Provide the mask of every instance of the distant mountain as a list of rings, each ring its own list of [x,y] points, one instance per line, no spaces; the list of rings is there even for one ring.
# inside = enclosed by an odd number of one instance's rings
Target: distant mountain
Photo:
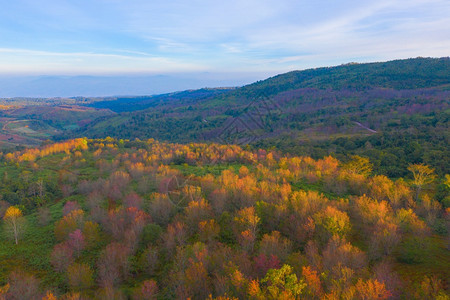
[[[334,67],[313,69],[286,73],[233,90],[208,97],[194,97],[169,101],[161,101],[142,111],[126,112],[101,118],[68,135],[73,136],[102,137],[106,135],[119,138],[151,138],[174,142],[210,141],[234,144],[248,144],[267,148],[273,147],[284,152],[311,155],[315,158],[333,154],[344,160],[350,155],[357,154],[370,157],[377,170],[392,177],[404,176],[407,164],[422,162],[436,166],[438,172],[445,173],[450,171],[450,162],[446,158],[450,157],[449,143],[450,58],[419,58],[367,64],[348,64]]]
[[[170,103],[175,103],[180,104],[185,102],[194,100],[197,101],[209,98],[232,91],[236,88],[201,88],[203,89],[192,90],[149,96],[134,96],[112,97],[108,97],[101,100],[97,98],[83,98],[81,99],[75,98],[75,100],[86,102],[92,107],[102,109],[109,109],[115,112],[127,112],[147,109],[161,104],[166,105]]]
[[[47,97],[100,96],[129,95],[153,95],[185,90],[192,89],[198,89],[207,87],[228,86],[240,86],[252,82],[258,78],[254,75],[242,76],[238,78],[229,78],[232,76],[213,76],[213,74],[204,73],[204,74],[165,75],[139,76],[31,76],[27,77],[13,76],[10,77],[0,76],[0,98],[15,97]]]
[[[412,89],[434,87],[442,85],[448,85],[450,81],[449,75],[450,63],[450,57],[442,58],[415,58],[385,62],[371,63],[351,63],[333,67],[327,67],[290,72],[248,85],[242,88],[242,91],[251,93],[260,90],[264,91],[267,94],[276,94],[288,90],[301,88],[340,89],[360,89],[375,88]]]

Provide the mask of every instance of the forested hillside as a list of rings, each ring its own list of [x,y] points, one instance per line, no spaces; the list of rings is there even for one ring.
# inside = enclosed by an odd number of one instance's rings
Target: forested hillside
[[[344,163],[330,156],[317,159],[231,145],[193,143],[173,144],[147,140],[86,139],[82,138],[1,155],[0,162],[1,217],[0,260],[0,299],[338,299],[447,299],[450,274],[449,205],[450,177],[438,175],[429,165],[409,164],[404,171],[412,179],[394,178],[373,174],[371,161],[356,155]]]
[[[26,147],[34,147],[40,145],[44,142],[50,140],[66,131],[73,130],[82,127],[98,118],[114,114],[110,109],[97,109],[89,107],[77,105],[75,101],[71,99],[24,99],[0,99],[0,152],[11,151]]]
[[[234,90],[234,88],[202,88],[204,89],[190,90],[165,94],[149,96],[133,97],[134,96],[122,97],[92,98],[81,98],[76,100],[86,102],[88,106],[99,108],[104,108],[109,109],[115,112],[127,112],[148,109],[162,104],[166,105],[176,103],[181,104],[184,102],[193,100],[197,101],[209,98]]]
[[[99,118],[79,129],[65,133],[63,137],[79,137],[102,138],[108,136],[119,138],[151,138],[171,142],[215,142],[225,144],[251,145],[256,148],[275,149],[296,155],[309,155],[316,159],[331,155],[346,162],[353,154],[369,157],[376,173],[397,177],[408,176],[407,168],[410,163],[423,163],[433,166],[440,175],[450,172],[449,134],[450,62],[449,57],[437,59],[421,58],[366,64],[353,64],[286,73],[240,88],[228,91],[220,90],[217,95],[207,93],[205,97],[188,97],[199,93],[188,94],[172,101],[158,101],[157,97],[131,103],[126,112],[124,99],[110,102],[94,102],[94,106],[121,110],[120,114]],[[151,103],[152,107],[141,111],[133,111],[133,103],[140,107]]]

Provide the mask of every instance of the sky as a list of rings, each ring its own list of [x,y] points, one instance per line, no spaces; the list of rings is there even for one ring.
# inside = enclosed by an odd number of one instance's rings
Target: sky
[[[212,74],[219,77],[223,74],[258,74],[263,77],[288,71],[353,62],[383,61],[421,56],[426,57],[441,57],[450,55],[450,0],[379,0],[375,1],[357,0],[220,0],[38,0],[0,0],[0,75],[95,75],[201,73]]]

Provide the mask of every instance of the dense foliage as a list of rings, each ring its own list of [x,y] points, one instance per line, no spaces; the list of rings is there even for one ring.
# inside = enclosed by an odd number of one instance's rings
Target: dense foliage
[[[449,204],[450,176],[439,176],[427,165],[411,164],[406,171],[411,173],[411,179],[390,179],[383,175],[375,175],[369,159],[355,155],[345,164],[330,156],[315,160],[306,156],[286,156],[274,151],[244,149],[234,145],[204,144],[171,144],[149,141],[108,139],[77,139],[1,156],[0,177],[2,230],[0,242],[0,298],[13,299],[180,299],[382,299],[394,298],[421,299],[448,299],[448,279],[450,275]],[[19,221],[21,230],[14,234],[13,220]]]
[[[275,149],[297,155],[310,155],[317,159],[330,154],[345,162],[353,155],[367,156],[373,161],[375,173],[398,177],[408,176],[407,166],[412,163],[423,163],[433,166],[440,175],[450,172],[449,134],[450,58],[433,59],[417,58],[382,63],[360,64],[349,64],[335,67],[313,69],[282,74],[226,93],[222,90],[216,95],[200,91],[176,94],[171,98],[134,99],[125,112],[124,99],[91,104],[97,107],[117,109],[122,113],[100,118],[72,132],[66,132],[65,137],[79,137],[102,138],[106,135],[118,138],[151,138],[171,142],[212,142],[244,145],[249,144],[256,148]],[[133,106],[141,107],[152,104],[150,109],[134,111]]]
[[[182,102],[195,100],[197,101],[213,97],[233,90],[235,88],[202,88],[204,89],[192,90],[188,90],[180,92],[149,96],[142,96],[138,97],[134,96],[122,97],[109,97],[101,99],[97,98],[86,98],[76,99],[79,101],[83,101],[85,105],[97,108],[109,109],[115,112],[125,112],[141,110],[152,108],[158,105],[176,102]]]

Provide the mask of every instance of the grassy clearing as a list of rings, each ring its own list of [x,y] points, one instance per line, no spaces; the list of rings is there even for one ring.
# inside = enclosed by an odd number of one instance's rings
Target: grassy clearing
[[[424,276],[430,276],[434,275],[441,279],[447,287],[449,283],[448,281],[450,277],[450,252],[446,247],[446,241],[444,236],[433,235],[433,236],[426,238],[424,242],[427,245],[421,251],[416,253],[421,257],[417,257],[416,262],[410,263],[403,263],[399,262],[395,265],[395,269],[403,279],[412,283],[418,283],[422,280]],[[406,251],[404,244],[399,247],[398,252]]]

